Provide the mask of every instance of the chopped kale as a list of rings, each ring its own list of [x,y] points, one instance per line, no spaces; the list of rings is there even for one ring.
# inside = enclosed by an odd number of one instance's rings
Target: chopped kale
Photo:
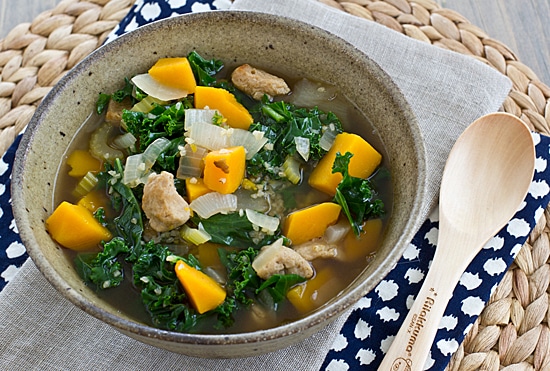
[[[196,51],[192,51],[187,57],[196,80],[198,85],[206,86],[210,86],[217,81],[216,80],[215,76],[224,66],[223,61],[214,59],[208,60],[199,55]]]
[[[122,260],[121,256],[129,253],[130,249],[122,237],[116,237],[104,244],[103,251],[96,253],[79,254],[75,259],[76,269],[85,282],[91,283],[102,289],[110,288],[119,286],[124,279],[123,268],[120,260]]]
[[[247,217],[238,213],[232,213],[228,214],[216,214],[207,219],[201,219],[198,217],[193,217],[193,222],[197,225],[201,224],[204,229],[211,237],[210,242],[238,248],[259,247],[272,243],[280,236],[280,232],[270,235],[266,235],[258,241],[253,238],[254,227]]]
[[[356,236],[359,236],[362,228],[363,221],[372,218],[380,216],[384,214],[384,205],[381,199],[375,199],[376,195],[369,180],[350,176],[348,170],[349,162],[353,154],[347,152],[344,156],[337,152],[332,171],[333,173],[340,172],[344,177],[337,187],[334,199],[342,208],[349,221]]]
[[[253,113],[255,117],[255,123],[250,127],[250,131],[260,130],[269,141],[269,146],[262,149],[247,163],[247,173],[253,176],[260,176],[266,172],[275,179],[281,178],[281,168],[287,156],[294,156],[297,152],[295,137],[308,138],[310,145],[309,160],[314,162],[320,159],[326,152],[318,145],[324,129],[333,124],[338,132],[342,132],[342,125],[338,118],[331,112],[324,112],[315,107],[311,109],[299,108],[292,104],[281,101],[271,103],[264,99],[258,108]]]

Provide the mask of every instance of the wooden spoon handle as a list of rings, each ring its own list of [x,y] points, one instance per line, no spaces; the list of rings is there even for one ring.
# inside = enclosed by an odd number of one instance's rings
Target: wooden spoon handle
[[[422,286],[410,310],[392,344],[379,367],[379,371],[422,371],[442,318],[453,291],[462,273],[446,262],[437,260],[437,253],[432,263],[432,267],[439,267],[435,270],[430,269]]]

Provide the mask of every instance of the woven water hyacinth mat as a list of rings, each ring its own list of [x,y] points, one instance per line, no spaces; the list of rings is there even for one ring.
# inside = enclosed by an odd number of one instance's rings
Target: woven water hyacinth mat
[[[29,121],[40,101],[68,70],[103,43],[132,7],[134,0],[64,0],[54,9],[40,15],[30,23],[25,23],[15,27],[0,43],[0,156],[7,150]],[[477,320],[449,364],[446,370],[512,370],[550,370],[550,319],[549,300],[550,272],[549,211],[547,209]],[[528,66],[522,64],[511,50],[500,42],[489,37],[457,12],[442,8],[431,0],[388,0],[384,1],[356,0],[347,1],[319,0],[321,2],[353,15],[377,22],[415,39],[471,56],[491,66],[510,78],[514,85],[501,109],[522,119],[532,130],[550,135],[550,88],[541,82]]]

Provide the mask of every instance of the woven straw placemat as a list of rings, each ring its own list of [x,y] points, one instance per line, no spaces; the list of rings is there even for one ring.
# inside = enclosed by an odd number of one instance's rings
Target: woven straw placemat
[[[63,0],[55,9],[43,13],[31,22],[18,25],[0,42],[0,155],[4,153],[28,122],[42,99],[62,76],[77,63],[100,45],[131,8],[134,0]],[[446,370],[550,370],[550,314],[549,305],[550,283],[550,209],[547,209],[481,315],[452,359]],[[500,42],[492,38],[455,11],[442,8],[432,0],[351,0],[347,1],[319,0],[324,3],[356,16],[375,21],[413,38],[474,57],[495,68],[513,81],[513,88],[503,105],[501,110],[514,114],[528,124],[531,129],[546,134],[550,134],[550,88],[540,81],[531,69],[519,61],[514,52]]]

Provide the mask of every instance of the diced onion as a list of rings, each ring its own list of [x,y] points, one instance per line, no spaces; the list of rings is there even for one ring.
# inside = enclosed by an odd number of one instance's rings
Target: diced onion
[[[180,235],[184,240],[195,245],[199,245],[209,241],[211,237],[206,231],[199,229],[192,228],[184,224],[180,230]]]
[[[167,149],[170,145],[170,140],[162,137],[158,138],[154,141],[147,147],[143,153],[143,161],[145,164],[147,171],[151,168],[156,161],[160,154]]]
[[[335,139],[338,134],[338,132],[335,127],[335,126],[331,124],[327,128],[323,133],[319,141],[319,145],[323,150],[328,151],[329,151],[333,144]]]
[[[220,213],[229,213],[237,210],[237,197],[232,194],[223,194],[216,192],[210,192],[197,198],[190,203],[189,207],[202,218],[206,219],[213,215]]]
[[[137,185],[146,183],[148,178],[151,173],[151,169],[160,154],[170,145],[170,141],[165,138],[159,138],[149,145],[143,153],[129,156],[126,159],[123,178],[123,183],[132,188],[137,186]]]
[[[240,129],[233,129],[229,138],[229,146],[243,146],[246,151],[246,159],[249,160],[268,142],[268,140],[261,131],[257,131],[251,132],[246,130]]]
[[[275,232],[278,227],[280,222],[279,218],[261,213],[250,209],[246,209],[245,212],[248,219],[252,224],[258,226],[263,230],[271,232]]]
[[[205,109],[186,109],[185,112],[184,129],[187,131],[196,123],[213,124],[215,115],[219,114],[217,110]]]
[[[228,137],[229,137],[228,130],[216,125],[196,122],[192,126],[187,133],[187,143],[194,144],[212,150],[217,150],[229,147],[228,142],[229,144]]]
[[[291,156],[287,156],[283,164],[283,172],[285,176],[290,182],[294,184],[298,184],[301,180],[301,175],[300,162],[295,157]]]
[[[350,232],[351,228],[350,223],[346,220],[330,226],[325,230],[324,238],[326,242],[330,244],[334,244],[340,241]]]
[[[132,78],[132,82],[140,89],[148,95],[163,101],[168,101],[183,98],[187,96],[189,92],[185,90],[164,85],[160,83],[152,77],[147,73],[143,74],[137,75]]]
[[[198,146],[186,144],[184,148],[185,154],[180,157],[179,164],[176,176],[178,179],[197,178],[201,177],[204,166],[203,158],[208,152],[208,150],[204,148]]]
[[[128,131],[127,133],[120,135],[113,139],[112,143],[115,148],[119,149],[123,149],[132,148],[135,144],[137,140],[133,134],[129,132]]]
[[[269,208],[269,203],[265,196],[252,197],[257,194],[252,191],[241,188],[234,192],[237,197],[237,201],[238,209],[250,209],[255,210],[261,212],[267,212]]]
[[[309,138],[305,137],[296,136],[294,139],[297,152],[301,155],[303,159],[307,162],[309,158],[310,150],[310,142]]]
[[[139,184],[145,170],[142,154],[137,154],[126,157],[126,160],[122,182],[126,185],[133,188]]]

